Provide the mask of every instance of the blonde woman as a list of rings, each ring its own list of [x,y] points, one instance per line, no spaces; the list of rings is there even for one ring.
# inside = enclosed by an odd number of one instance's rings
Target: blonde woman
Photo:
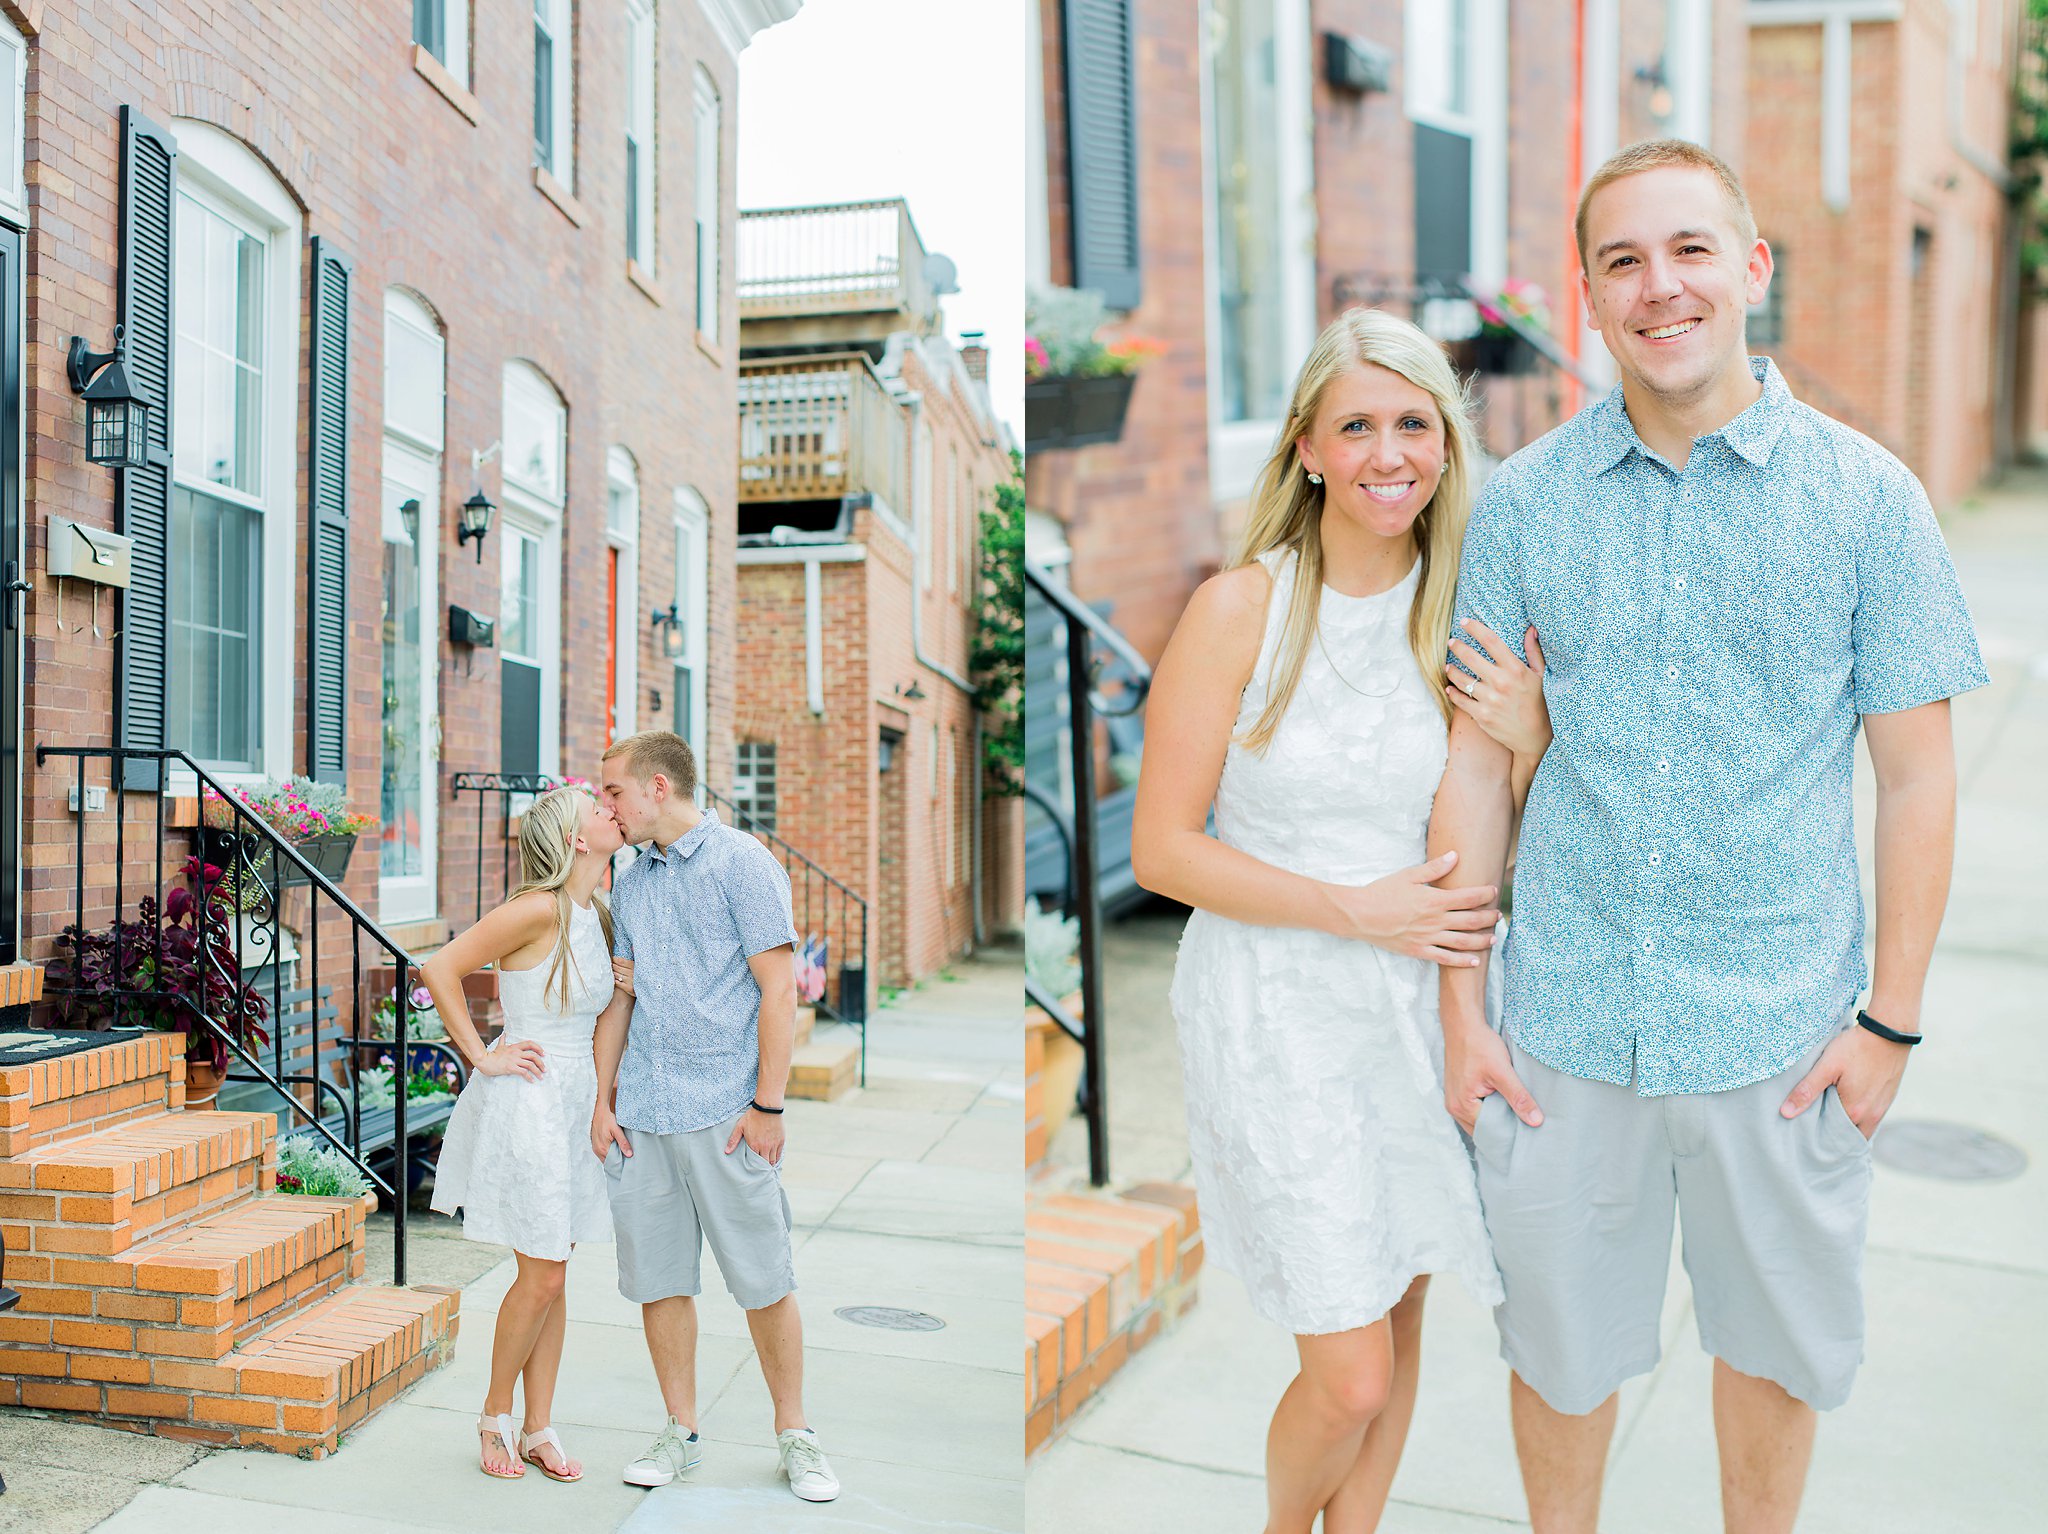
[[[529,1462],[552,1480],[575,1481],[583,1474],[549,1424],[565,1329],[564,1273],[574,1242],[612,1239],[606,1178],[588,1151],[588,1126],[597,1101],[593,1037],[597,1015],[612,998],[611,917],[597,886],[623,840],[617,821],[585,790],[564,787],[541,796],[523,816],[520,840],[522,881],[509,899],[429,959],[420,972],[452,1039],[472,1065],[472,1073],[449,1122],[436,1171],[433,1209],[462,1215],[467,1238],[513,1247],[518,1274],[498,1310],[488,1391],[479,1425],[482,1471],[499,1478],[520,1478]],[[490,963],[498,968],[505,1026],[487,1050],[468,1015],[461,978]],[[524,1427],[515,1450],[511,1413],[515,1381],[524,1376]]]
[[[1435,966],[1475,964],[1497,921],[1493,886],[1444,887],[1456,854],[1423,863],[1427,817],[1444,767],[1451,701],[1440,681],[1476,450],[1461,388],[1441,348],[1413,326],[1377,311],[1351,310],[1323,331],[1297,379],[1286,425],[1256,487],[1241,553],[1192,597],[1156,673],[1134,826],[1133,863],[1144,886],[1192,907],[1171,990],[1182,1050],[1193,1163],[1209,1253],[1246,1283],[1254,1308],[1295,1335],[1301,1369],[1274,1413],[1267,1447],[1269,1534],[1356,1533],[1377,1527],[1414,1405],[1426,1275],[1454,1271],[1484,1304],[1501,1300],[1466,1149],[1443,1105]],[[1548,740],[1537,673],[1508,655],[1477,707],[1532,766]]]

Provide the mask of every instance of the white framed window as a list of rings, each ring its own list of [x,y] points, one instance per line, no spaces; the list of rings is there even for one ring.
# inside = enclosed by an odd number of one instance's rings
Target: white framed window
[[[627,38],[625,179],[626,183],[626,250],[629,258],[651,274],[655,269],[655,121],[656,55],[653,0],[625,0]]]
[[[961,492],[961,470],[957,446],[949,446],[948,454],[949,468],[947,484],[949,510],[946,520],[951,557],[947,560],[949,592],[957,593],[961,587],[959,555],[964,545],[963,507],[964,498]]]
[[[413,0],[413,40],[444,66],[455,80],[466,88],[470,86],[468,49],[469,37],[469,0]]]
[[[695,328],[708,340],[718,340],[720,299],[720,252],[719,248],[721,196],[720,99],[710,75],[700,65],[695,72],[693,89],[695,146],[694,179],[696,311]]]
[[[565,506],[563,471],[567,409],[550,382],[528,363],[509,362],[504,369],[503,456],[498,643],[501,674],[501,771],[560,773],[561,529]]]
[[[931,429],[920,411],[916,417],[913,466],[914,478],[912,505],[913,531],[917,548],[917,587],[923,591],[931,591],[933,583],[933,481],[936,463],[935,446]]]
[[[637,576],[640,497],[637,465],[630,452],[616,445],[608,451],[606,527],[608,578],[610,664],[607,669],[609,700],[607,743],[637,730],[637,656],[646,616],[640,612]]]
[[[566,187],[573,187],[573,83],[574,77],[572,0],[533,0],[534,73],[533,78],[534,162]]]
[[[772,833],[777,831],[777,793],[776,748],[774,742],[742,741],[737,744],[732,796],[747,819],[740,822],[742,829],[761,829]]]
[[[1469,248],[1465,268],[1481,286],[1495,286],[1506,279],[1507,199],[1505,0],[1406,0],[1406,113],[1412,122],[1469,142]],[[1476,310],[1468,322],[1476,328]]]
[[[1242,498],[1272,447],[1293,376],[1316,335],[1315,301],[1312,122],[1303,104],[1310,96],[1312,32],[1306,0],[1210,0],[1203,99],[1209,154],[1205,268],[1212,320],[1208,327],[1212,472],[1219,501]]]
[[[689,742],[702,764],[706,742],[707,713],[705,695],[708,618],[709,570],[708,543],[710,516],[708,504],[696,490],[683,486],[674,493],[674,595],[683,635],[682,654],[672,662],[672,711],[670,728]]]
[[[0,16],[0,215],[26,228],[29,222],[24,179],[25,131],[25,93],[28,43],[9,21]]]
[[[167,740],[228,777],[290,772],[294,637],[294,566],[301,222],[295,202],[259,159],[238,141],[207,124],[179,119],[173,126],[181,149],[173,281],[176,340],[172,507],[170,521]]]
[[[394,289],[385,293],[384,420],[382,499],[382,737],[380,802],[379,915],[385,921],[422,920],[437,911],[437,792],[441,723],[438,708],[438,561],[444,420],[445,346],[434,314],[413,295]]]

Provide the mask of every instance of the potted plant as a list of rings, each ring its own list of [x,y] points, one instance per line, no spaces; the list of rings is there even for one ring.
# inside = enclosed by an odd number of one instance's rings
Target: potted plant
[[[454,1063],[436,1055],[426,1066],[416,1065],[407,1075],[407,1103],[418,1104],[427,1100],[458,1095],[460,1088]],[[362,1108],[366,1111],[392,1107],[396,1097],[392,1056],[387,1052],[379,1057],[380,1063],[362,1071],[359,1080]],[[442,1127],[427,1132],[416,1131],[408,1137],[416,1143],[414,1153],[408,1158],[407,1193],[416,1192],[437,1159],[438,1152],[430,1148],[442,1139]],[[388,1180],[396,1167],[395,1147],[384,1150],[372,1158],[372,1165]]]
[[[370,1190],[370,1181],[349,1158],[311,1135],[292,1135],[278,1145],[276,1189],[282,1195],[358,1197]]]
[[[1475,297],[1482,326],[1474,340],[1473,360],[1478,372],[1515,377],[1535,372],[1539,356],[1518,331],[1518,327],[1547,331],[1550,323],[1546,293],[1537,285],[1522,279],[1509,278],[1494,295]]]
[[[231,940],[235,912],[220,868],[195,857],[183,864],[183,881],[166,892],[161,908],[153,895],[139,901],[137,919],[91,933],[73,923],[59,937],[73,948],[72,984],[59,998],[56,1017],[63,1027],[103,1027],[118,1022],[186,1034],[186,1107],[209,1107],[230,1061],[229,1037],[251,1053],[268,1043],[268,1006],[258,990],[241,979]]]
[[[1061,999],[1062,1009],[1072,1018],[1080,1019],[1081,1009],[1078,919],[1040,908],[1035,901],[1026,900],[1024,917],[1026,974],[1047,993]],[[1074,1110],[1085,1057],[1082,1046],[1038,1006],[1027,1006],[1027,1025],[1040,1032],[1045,1056],[1041,1076],[1047,1135],[1050,1140]]]
[[[1165,350],[1163,344],[1134,336],[1102,337],[1108,314],[1098,294],[1083,290],[1035,287],[1026,298],[1026,453],[1071,449],[1120,439],[1137,369]]]
[[[428,989],[424,985],[414,984],[408,1000],[406,1031],[408,1062],[413,1073],[436,1070],[446,1058],[442,1051],[421,1046],[447,1042],[448,1035]],[[369,1008],[369,1039],[386,1041],[395,1039],[399,992],[395,989],[375,1000]],[[387,1068],[390,1062],[389,1051],[376,1055]],[[367,1059],[375,1046],[359,1046]]]
[[[299,776],[234,789],[234,798],[240,809],[274,830],[320,873],[337,884],[344,876],[359,835],[380,825],[376,817],[349,811],[343,788]],[[311,882],[295,863],[275,858],[262,838],[240,828],[247,823],[234,807],[209,787],[202,795],[202,820],[207,856],[230,869],[229,887],[240,888],[245,868],[258,888],[245,889],[238,904],[246,906],[266,891],[274,894],[285,887]]]

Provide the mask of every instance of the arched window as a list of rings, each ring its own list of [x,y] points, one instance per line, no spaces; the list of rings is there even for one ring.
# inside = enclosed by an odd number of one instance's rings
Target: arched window
[[[559,720],[561,569],[561,526],[565,505],[566,405],[552,383],[533,365],[515,360],[504,368],[502,508],[497,542],[501,568],[498,644],[502,680],[500,771],[509,773],[560,772]]]
[[[432,917],[437,907],[435,762],[439,755],[438,668],[438,587],[445,407],[445,344],[437,319],[421,299],[399,288],[385,292],[381,524],[382,538],[382,749],[380,806],[380,920],[405,921]]]
[[[288,191],[248,147],[211,125],[182,120],[172,124],[179,150],[174,262],[173,487],[169,532],[169,642],[166,739],[207,766],[228,773],[285,775],[291,768],[296,453],[300,326],[300,214]]]

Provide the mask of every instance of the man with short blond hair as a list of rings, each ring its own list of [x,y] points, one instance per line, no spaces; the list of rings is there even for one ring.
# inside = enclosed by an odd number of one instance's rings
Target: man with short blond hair
[[[1947,895],[1956,793],[1947,699],[1988,681],[1964,600],[1927,499],[1911,472],[1871,441],[1795,400],[1770,359],[1746,355],[1745,316],[1771,280],[1771,254],[1728,167],[1699,146],[1665,140],[1624,149],[1591,178],[1577,214],[1585,311],[1619,365],[1620,387],[1501,465],[1475,506],[1462,558],[1457,610],[1503,636],[1539,632],[1553,739],[1527,797],[1504,966],[1501,1034],[1485,1025],[1483,966],[1441,971],[1447,1107],[1474,1139],[1481,1199],[1506,1290],[1496,1314],[1534,1534],[1593,1534],[1619,1384],[1654,1367],[1674,1219],[1680,1224],[1702,1347],[1715,1357],[1713,1399],[1725,1527],[1746,1534],[1792,1530],[1820,1410],[1843,1404],[1863,1352],[1861,1269],[1871,1172],[1868,1141],[1892,1102],[1919,1031],[1924,978]],[[1498,880],[1510,835],[1509,755],[1460,713],[1430,827],[1429,856],[1458,850],[1460,884]],[[1851,776],[1859,726],[1877,777],[1875,965],[1868,1006]],[[1462,668],[1456,684],[1474,694],[1487,684]]]
[[[603,756],[601,795],[631,844],[647,844],[643,854],[615,880],[612,895],[615,954],[631,964],[631,991],[622,988],[599,1017],[594,1045],[599,1088],[590,1141],[609,1175],[621,1294],[638,1305],[668,1418],[652,1444],[625,1468],[625,1481],[645,1486],[665,1485],[700,1463],[694,1379],[701,1247],[708,1243],[729,1291],[744,1310],[773,1404],[780,1468],[797,1497],[831,1501],[840,1488],[803,1413],[802,1321],[795,1301],[790,1206],[781,1185],[784,1093],[792,1054],[795,1007],[794,933],[787,873],[760,842],[695,806],[696,763],[688,743],[668,731],[650,731],[619,740]]]

